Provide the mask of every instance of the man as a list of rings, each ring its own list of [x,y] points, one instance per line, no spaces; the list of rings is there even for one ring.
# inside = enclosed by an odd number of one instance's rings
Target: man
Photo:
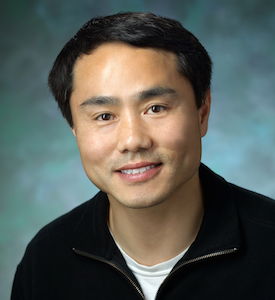
[[[92,199],[44,227],[29,244],[23,259],[17,268],[11,299],[211,299],[271,299],[275,298],[274,278],[274,265],[275,201],[231,185],[201,164],[201,138],[206,134],[211,100],[210,96],[211,60],[206,51],[196,38],[176,21],[146,13],[125,13],[91,20],[85,24],[63,49],[57,58],[49,76],[49,85],[77,141],[86,174],[101,191]]]

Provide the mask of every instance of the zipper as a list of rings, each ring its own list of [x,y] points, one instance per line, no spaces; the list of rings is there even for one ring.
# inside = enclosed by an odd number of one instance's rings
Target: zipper
[[[114,268],[126,277],[139,294],[142,298],[144,300],[146,300],[145,297],[140,289],[128,275],[128,274],[123,271],[119,266],[114,263],[99,257],[95,256],[92,255],[86,252],[73,248],[72,250],[76,253],[82,256],[88,257],[89,258],[94,259],[98,261],[103,262],[113,267]]]
[[[155,300],[157,299],[159,291],[161,287],[169,277],[177,271],[184,266],[200,261],[219,256],[226,255],[233,253],[237,251],[237,248],[233,248],[233,249],[226,250],[214,252],[210,254],[205,255],[192,259],[189,260],[183,263],[174,269],[164,280],[160,286],[156,294]]]
[[[168,278],[177,271],[184,266],[200,261],[205,260],[209,258],[218,257],[218,256],[227,255],[233,253],[237,251],[237,248],[215,252],[192,259],[189,260],[183,263],[174,269],[164,280],[160,286],[156,294],[155,300],[157,299],[159,292],[160,289]],[[126,277],[139,294],[142,298],[144,300],[146,300],[145,297],[140,289],[128,275],[128,274],[123,271],[119,266],[114,263],[96,256],[94,256],[86,252],[73,248],[72,250],[76,253],[83,256],[103,262],[113,267],[114,268]]]

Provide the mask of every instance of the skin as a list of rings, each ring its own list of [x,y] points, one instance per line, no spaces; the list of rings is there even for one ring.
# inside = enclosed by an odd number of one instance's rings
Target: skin
[[[108,43],[98,47],[91,55],[84,55],[77,60],[74,70],[74,88],[71,98],[71,107],[74,125],[72,130],[77,140],[83,165],[87,176],[98,188],[107,193],[110,202],[109,217],[109,226],[116,240],[126,252],[140,263],[151,265],[170,259],[182,251],[192,243],[198,232],[203,216],[203,196],[198,171],[201,155],[201,138],[206,134],[210,105],[210,93],[206,98],[204,105],[199,110],[196,105],[194,93],[191,84],[177,71],[176,56],[172,53],[158,50],[138,48],[120,43]],[[123,174],[120,170],[147,167],[152,168],[141,174]],[[185,228],[184,235],[181,228]]]

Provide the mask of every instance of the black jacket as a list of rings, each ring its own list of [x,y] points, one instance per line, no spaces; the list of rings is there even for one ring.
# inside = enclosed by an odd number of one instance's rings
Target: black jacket
[[[201,227],[196,239],[182,259],[176,265],[159,289],[156,299],[165,299],[169,300],[186,299],[190,300],[197,299],[225,300],[248,299],[275,299],[275,201],[230,184],[203,165],[200,166],[200,174],[205,196],[205,213]],[[22,260],[18,267],[13,285],[12,300],[37,300],[72,299],[76,300],[89,299],[124,299],[139,300],[143,298],[142,292],[137,281],[125,263],[108,230],[106,221],[108,208],[108,200],[106,194],[100,192],[94,198],[54,221],[42,229],[30,243]]]

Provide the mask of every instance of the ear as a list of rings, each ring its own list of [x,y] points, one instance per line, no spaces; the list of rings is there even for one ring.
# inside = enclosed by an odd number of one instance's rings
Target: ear
[[[205,100],[201,107],[199,109],[200,124],[201,132],[201,137],[205,136],[206,132],[207,134],[208,125],[208,121],[210,112],[211,100],[211,94],[209,89],[208,91]]]
[[[70,127],[72,132],[75,137],[76,137],[76,131],[74,127]]]
[[[71,130],[74,136],[76,137],[76,131],[73,125],[72,127],[71,125],[68,121],[66,118],[66,120],[67,122],[70,127]]]

